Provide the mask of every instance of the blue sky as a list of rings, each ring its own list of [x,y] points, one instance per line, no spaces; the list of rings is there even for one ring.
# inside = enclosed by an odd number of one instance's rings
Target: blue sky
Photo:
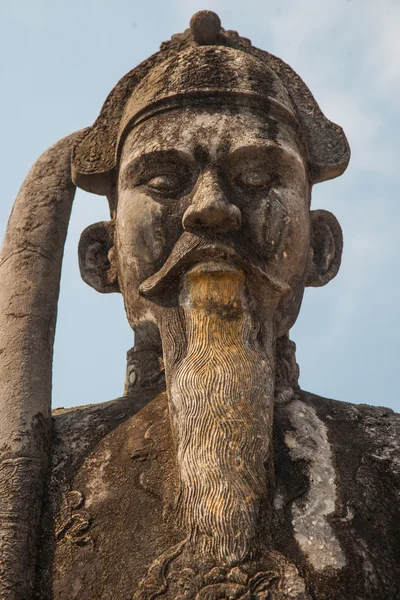
[[[399,369],[400,328],[398,314],[399,297],[400,137],[400,3],[396,0],[249,0],[167,1],[137,2],[122,0],[19,0],[2,4],[0,11],[1,87],[1,161],[3,173],[0,231],[2,236],[12,203],[30,166],[47,147],[69,133],[93,123],[107,95],[120,77],[157,49],[160,43],[186,28],[193,13],[204,8],[218,11],[225,29],[234,29],[258,46],[279,56],[291,65],[307,83],[326,115],[345,129],[353,152],[350,166],[343,177],[314,187],[313,207],[334,211],[342,226],[345,240],[343,262],[337,278],[324,288],[307,290],[298,322],[290,335],[297,342],[302,389],[345,401],[389,406],[400,412]],[[80,280],[76,251],[80,233],[88,224],[108,218],[106,199],[77,191],[65,254],[56,338],[53,406],[69,406],[105,401],[122,394],[126,353],[134,338],[126,322],[120,295],[99,295]]]

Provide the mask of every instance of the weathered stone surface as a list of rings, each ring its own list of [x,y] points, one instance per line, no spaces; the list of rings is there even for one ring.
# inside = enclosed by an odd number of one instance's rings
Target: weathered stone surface
[[[179,563],[179,544],[184,539],[183,532],[175,529],[173,503],[175,480],[173,450],[168,414],[168,402],[165,391],[137,389],[135,397],[123,398],[108,404],[62,412],[55,414],[53,484],[52,498],[57,515],[56,528],[59,532],[53,566],[55,597],[60,599],[133,598],[149,566],[164,554],[164,576],[154,577],[154,593],[166,583],[162,598],[191,598],[200,592],[200,580],[205,589],[198,598],[221,597],[210,595],[212,586],[226,594],[237,585],[237,598],[247,597],[250,568],[227,570],[206,564],[198,574],[199,561]],[[292,398],[276,405],[274,425],[274,446],[276,485],[271,533],[265,532],[265,552],[269,559],[268,573],[274,570],[272,590],[279,589],[279,577],[293,577],[300,591],[292,596],[271,592],[271,598],[314,598],[319,600],[399,598],[400,562],[398,539],[400,534],[399,505],[400,484],[399,453],[400,416],[388,409],[344,403],[297,391]],[[85,503],[66,517],[64,505],[72,493],[73,500],[79,493]],[[42,542],[44,547],[52,547],[55,532],[49,530]],[[168,587],[177,585],[182,595],[170,591]],[[255,559],[254,572],[263,567]],[[137,412],[137,406],[146,402],[146,406]]]
[[[80,187],[94,193],[107,194],[113,189],[112,171],[115,167],[117,156],[118,132],[126,101],[134,92],[136,87],[151,71],[170,59],[175,60],[179,58],[179,54],[197,45],[190,30],[186,30],[183,34],[176,34],[170,41],[162,43],[160,52],[153,55],[123,77],[107,97],[100,114],[93,127],[87,132],[82,141],[75,149],[73,161],[74,182]],[[299,76],[282,60],[269,53],[252,46],[250,40],[239,36],[237,32],[222,29],[217,45],[238,50],[257,58],[278,75],[290,93],[309,142],[310,158],[312,165],[312,176],[314,183],[338,176],[346,169],[350,156],[350,152],[347,141],[340,127],[326,119],[308,88]],[[193,79],[199,74],[192,70]]]
[[[93,127],[63,141],[44,154],[26,180],[11,216],[0,263],[5,283],[0,299],[3,332],[0,365],[2,370],[0,496],[0,596],[8,600],[52,599],[229,600],[393,600],[400,598],[399,513],[399,416],[386,409],[351,405],[317,397],[299,390],[295,348],[288,335],[298,316],[305,287],[326,285],[339,271],[343,242],[340,225],[330,212],[310,209],[312,184],[340,175],[347,166],[350,151],[342,129],[325,118],[305,84],[286,64],[232,32],[224,32],[216,15],[208,11],[193,16],[191,29],[177,36],[116,84]],[[124,397],[106,404],[57,411],[50,423],[51,362],[62,252],[74,189],[74,184],[109,197],[111,221],[92,225],[83,232],[78,250],[82,279],[101,293],[122,293],[128,321],[135,333],[135,347],[129,351]]]
[[[0,294],[0,578],[0,597],[9,600],[31,597],[34,584],[35,549],[43,496],[43,489],[48,465],[51,431],[51,382],[52,356],[63,249],[75,190],[70,173],[71,149],[79,134],[74,134],[60,141],[45,152],[36,162],[28,174],[17,197],[9,221],[0,256],[1,289]]]

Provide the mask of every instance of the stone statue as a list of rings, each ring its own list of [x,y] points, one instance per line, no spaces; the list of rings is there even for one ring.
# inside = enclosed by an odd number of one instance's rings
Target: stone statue
[[[158,52],[125,76],[110,93],[94,125],[58,142],[38,159],[24,182],[10,218],[1,254],[0,425],[0,593],[2,599],[209,600],[334,600],[400,599],[400,493],[399,416],[389,410],[328,400],[300,390],[294,343],[287,337],[299,313],[305,286],[323,286],[339,272],[343,235],[335,217],[325,210],[310,210],[312,185],[341,175],[349,163],[349,149],[343,130],[325,118],[304,82],[284,62],[222,27],[216,14],[204,10],[193,17],[188,30],[163,44]],[[125,396],[110,403],[51,412],[51,362],[62,254],[75,186],[109,198],[111,221],[92,225],[83,232],[78,250],[82,278],[99,292],[121,292],[129,322],[135,333],[135,347],[129,351]]]

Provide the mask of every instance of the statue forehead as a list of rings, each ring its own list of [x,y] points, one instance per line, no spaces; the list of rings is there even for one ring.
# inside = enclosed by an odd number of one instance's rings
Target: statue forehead
[[[273,119],[261,111],[244,107],[232,109],[224,107],[184,107],[156,114],[131,130],[124,141],[121,152],[120,167],[143,154],[160,150],[174,149],[193,154],[202,146],[213,159],[220,155],[234,152],[242,147],[257,146],[272,146],[281,148],[299,158],[305,159],[306,150],[301,138],[288,123]]]

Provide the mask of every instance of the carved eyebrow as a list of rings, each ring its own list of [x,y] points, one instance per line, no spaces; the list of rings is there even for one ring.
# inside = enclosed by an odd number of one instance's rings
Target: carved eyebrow
[[[265,142],[244,146],[238,147],[231,152],[226,159],[228,167],[235,168],[236,164],[242,167],[243,163],[266,159],[270,160],[273,167],[279,168],[282,163],[288,163],[292,161],[302,161],[302,157],[296,150],[283,146],[272,140],[265,140]]]
[[[285,149],[280,146],[279,144],[272,140],[266,140],[265,142],[254,144],[250,144],[245,146],[241,146],[234,148],[232,152],[231,151],[226,159],[230,162],[236,162],[236,160],[259,158],[264,156],[277,155],[285,152]]]
[[[143,152],[131,160],[127,165],[123,167],[122,175],[133,173],[139,169],[148,166],[161,164],[170,162],[177,163],[184,163],[188,167],[193,167],[195,164],[195,159],[190,153],[174,148],[169,149],[158,149],[147,152]]]

